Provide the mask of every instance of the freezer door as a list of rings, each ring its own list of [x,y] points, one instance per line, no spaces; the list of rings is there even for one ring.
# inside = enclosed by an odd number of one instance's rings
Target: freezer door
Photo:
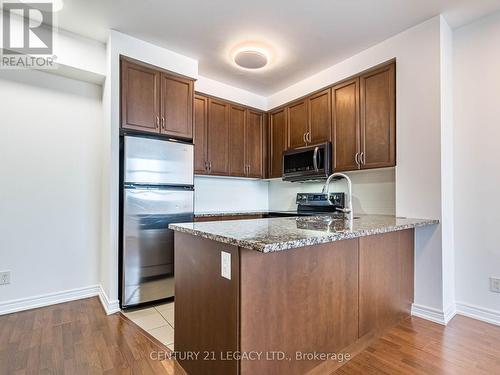
[[[126,307],[167,298],[174,296],[174,249],[173,232],[167,228],[170,223],[187,222],[193,222],[193,206],[194,194],[192,190],[165,188],[160,189],[126,188],[124,192],[123,245],[122,276],[122,306]]]
[[[131,183],[149,185],[193,185],[194,157],[193,145],[183,143],[131,136],[126,136],[124,144],[124,183]]]

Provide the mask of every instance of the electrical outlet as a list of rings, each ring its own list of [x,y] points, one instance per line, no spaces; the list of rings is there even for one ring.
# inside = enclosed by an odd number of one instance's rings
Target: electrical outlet
[[[491,292],[500,293],[500,278],[498,278],[490,277],[490,290]]]
[[[231,254],[227,252],[221,251],[221,276],[229,280],[231,280]]]
[[[2,271],[4,272],[0,272],[0,285],[5,285],[10,284],[10,271]]]

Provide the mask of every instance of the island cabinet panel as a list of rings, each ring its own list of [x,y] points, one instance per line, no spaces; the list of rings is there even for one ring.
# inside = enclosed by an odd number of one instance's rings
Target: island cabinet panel
[[[229,125],[229,174],[232,176],[245,176],[247,168],[245,157],[246,152],[245,147],[246,110],[242,107],[232,105],[230,106]]]
[[[286,109],[281,109],[270,113],[269,120],[269,136],[268,140],[269,144],[269,151],[268,155],[269,159],[269,165],[268,170],[269,174],[269,178],[277,178],[282,176],[283,172],[283,153],[287,148],[287,113]]]
[[[377,70],[361,75],[360,80],[360,107],[361,119],[360,123],[361,127],[360,135],[362,157],[361,164],[363,169],[387,167],[394,166],[396,162],[396,146],[395,83],[395,65],[391,64]]]
[[[239,252],[237,247],[177,232],[174,237],[175,243],[175,268],[176,272],[175,289],[175,306],[176,328],[174,334],[175,350],[181,353],[190,352],[200,353],[196,360],[178,360],[187,373],[192,375],[205,374],[233,375],[238,374],[238,362],[234,360],[225,360],[220,357],[228,353],[238,350],[239,292]],[[231,257],[231,280],[221,277],[221,251],[229,253]]]
[[[322,362],[306,360],[300,361],[296,360],[296,352],[308,353],[313,352],[338,353],[358,339],[358,240],[354,239],[266,254],[241,248],[240,259],[240,348],[242,352],[264,352],[264,356],[259,360],[242,360],[240,364],[240,374],[304,374]],[[274,351],[285,352],[292,360],[269,360],[265,354]]]
[[[333,126],[333,165],[335,171],[351,171],[359,168],[360,141],[359,118],[359,79],[356,78],[340,84],[332,88]]]
[[[381,332],[397,323],[404,316],[409,314],[413,297],[413,277],[414,261],[413,257],[414,249],[413,241],[414,237],[414,229],[388,233],[375,236],[368,236],[359,238],[359,337],[375,332]]]
[[[194,102],[194,172],[197,174],[208,174],[207,157],[207,137],[208,115],[208,98],[199,95],[195,95]]]

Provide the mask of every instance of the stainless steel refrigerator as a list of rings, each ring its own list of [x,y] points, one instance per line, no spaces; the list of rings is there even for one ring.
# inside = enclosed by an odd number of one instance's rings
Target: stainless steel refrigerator
[[[123,186],[122,229],[123,233],[122,246],[121,304],[124,308],[139,304],[174,297],[174,251],[173,232],[167,228],[170,223],[193,221],[194,211],[193,162],[193,145],[185,143],[125,135],[123,143]]]

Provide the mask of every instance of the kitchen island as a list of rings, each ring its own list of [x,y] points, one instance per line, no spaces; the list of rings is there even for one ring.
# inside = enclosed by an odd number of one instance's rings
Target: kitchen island
[[[323,215],[317,216],[171,224],[170,228],[175,231],[175,346],[181,364],[189,374],[281,374],[328,373],[364,348],[370,342],[409,314],[413,298],[414,246],[414,229],[420,226],[439,224],[437,220],[423,220],[371,215],[345,220],[336,216]]]

